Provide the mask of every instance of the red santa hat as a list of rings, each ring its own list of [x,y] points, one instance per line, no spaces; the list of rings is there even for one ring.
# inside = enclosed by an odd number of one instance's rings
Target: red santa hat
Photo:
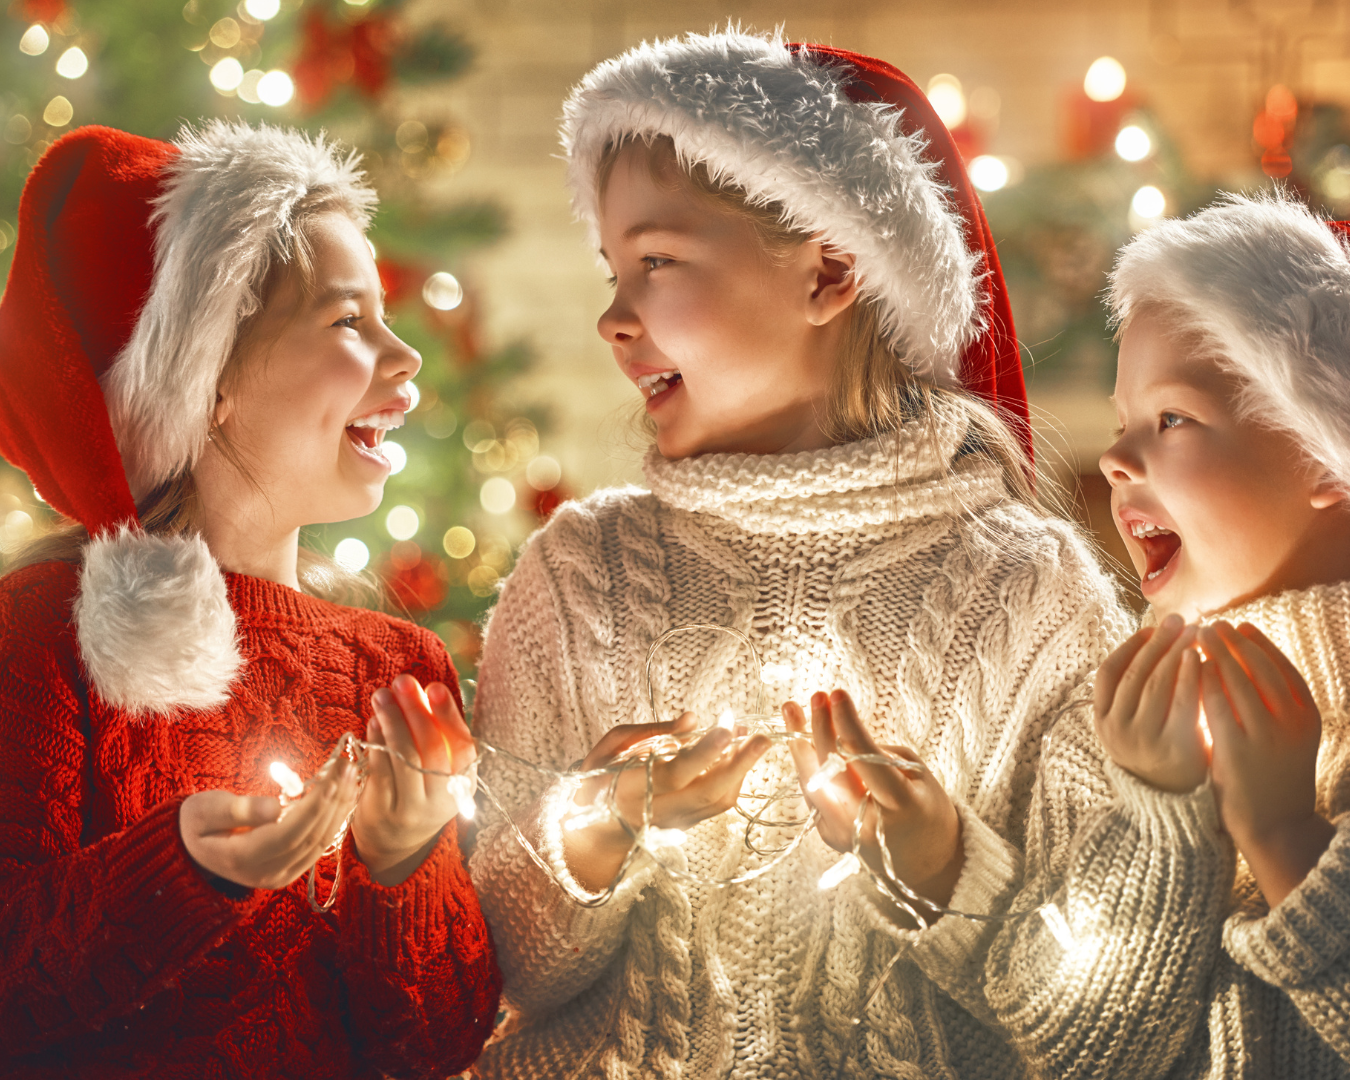
[[[1178,315],[1185,328],[1197,334],[1240,380],[1240,406],[1251,419],[1294,434],[1311,459],[1321,463],[1344,489],[1350,493],[1350,246],[1350,224],[1322,220],[1294,198],[1276,194],[1252,198],[1229,194],[1190,218],[1167,220],[1137,235],[1120,253],[1110,281],[1108,303],[1117,324],[1125,323],[1142,307],[1155,305]]]
[[[669,136],[682,163],[704,163],[712,176],[742,188],[753,202],[782,205],[787,223],[853,255],[861,294],[877,302],[887,340],[917,376],[943,386],[962,386],[991,402],[1015,430],[1030,458],[1031,444],[1024,382],[1008,297],[989,227],[953,140],[919,88],[892,65],[857,53],[730,31],[641,45],[591,71],[565,103],[562,133],[575,208],[598,247],[597,167],[607,146],[627,137]]]
[[[74,614],[81,655],[95,689],[109,703],[132,712],[158,714],[221,704],[240,668],[233,620],[219,568],[199,537],[153,537],[140,530],[136,501],[194,466],[206,443],[219,382],[242,320],[258,308],[263,277],[274,260],[291,257],[295,207],[315,194],[365,227],[376,199],[349,156],[338,155],[325,140],[286,130],[215,121],[167,143],[101,127],[79,128],[55,142],[32,171],[21,197],[17,246],[0,309],[0,454],[28,474],[40,496],[90,532]]]

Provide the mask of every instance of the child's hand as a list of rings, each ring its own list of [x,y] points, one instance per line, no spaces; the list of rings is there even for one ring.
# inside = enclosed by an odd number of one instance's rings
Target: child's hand
[[[805,794],[818,813],[817,827],[823,839],[837,851],[852,852],[854,825],[859,803],[870,792],[881,821],[895,872],[910,889],[939,906],[949,903],[964,861],[959,817],[947,793],[928,770],[915,774],[885,765],[853,763],[818,791]],[[840,689],[828,695],[818,692],[811,697],[811,747],[798,738],[789,742],[804,790],[819,767],[836,747],[854,754],[888,754],[917,762],[918,758],[906,748],[880,748],[860,720],[850,696]],[[875,818],[864,819],[863,856],[870,865],[881,866]],[[796,702],[787,702],[781,708],[788,731],[806,733],[806,714]]]
[[[685,746],[672,760],[654,764],[651,825],[663,828],[687,828],[727,810],[735,803],[746,774],[767,749],[770,742],[761,734],[752,737],[732,751],[733,733],[717,726],[692,745]],[[619,823],[611,821],[563,833],[568,865],[576,879],[594,892],[609,886],[633,843],[630,835]],[[695,715],[687,712],[673,722],[616,726],[605,733],[581,765],[584,770],[602,767],[634,744],[658,735],[688,732],[694,728]],[[641,825],[647,787],[646,768],[635,767],[622,771],[615,792],[616,809],[634,829]],[[609,790],[611,776],[590,781],[579,790],[573,802],[584,807]]]
[[[1259,886],[1272,908],[1302,881],[1329,845],[1335,829],[1315,812],[1316,763],[1321,733],[1321,715],[1303,678],[1291,662],[1256,628],[1247,623],[1236,629],[1222,621],[1202,630],[1199,639],[1207,657],[1201,676],[1204,704],[1213,742],[1212,774],[1223,824],[1245,856]]]
[[[444,776],[423,774],[393,755],[372,749],[369,753],[367,783],[351,825],[358,855],[376,882],[389,887],[402,883],[424,862],[447,822],[456,816],[457,808]],[[432,682],[424,691],[412,675],[399,675],[388,689],[377,690],[372,699],[375,713],[368,725],[366,741],[395,749],[411,764],[445,773],[462,770],[472,758],[474,742],[447,686]]]
[[[1184,625],[1179,615],[1169,615],[1158,627],[1142,629],[1108,657],[1097,674],[1094,698],[1095,729],[1114,762],[1153,786],[1172,793],[1190,792],[1204,781],[1209,761],[1199,722],[1200,658],[1194,647],[1196,627]]]
[[[307,871],[333,839],[357,795],[357,771],[345,758],[325,763],[303,795],[288,806],[284,815],[278,798],[241,796],[222,790],[200,791],[188,797],[180,807],[179,826],[184,845],[194,862],[208,874],[245,887],[267,889],[284,888]]]

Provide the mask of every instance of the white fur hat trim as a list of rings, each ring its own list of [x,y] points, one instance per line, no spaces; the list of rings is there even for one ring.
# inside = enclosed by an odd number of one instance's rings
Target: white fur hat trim
[[[861,291],[879,302],[883,329],[894,349],[918,376],[946,385],[957,385],[962,350],[984,329],[976,284],[983,267],[965,244],[961,218],[935,177],[936,167],[923,159],[924,139],[899,133],[896,110],[882,104],[852,102],[844,91],[842,72],[788,51],[781,38],[730,31],[643,44],[593,69],[565,103],[562,132],[576,214],[589,225],[592,242],[599,246],[596,173],[606,145],[628,136],[670,136],[681,162],[705,164],[712,176],[738,185],[756,202],[782,204],[787,223],[853,255]]]
[[[1337,235],[1301,203],[1279,196],[1253,199],[1231,195],[1187,219],[1166,221],[1138,235],[1121,253],[1111,278],[1109,301],[1115,320],[1125,322],[1144,304],[1182,310],[1186,325],[1198,332],[1242,381],[1240,405],[1250,418],[1294,434],[1311,458],[1326,466],[1341,486],[1350,491],[1350,255]]]
[[[280,254],[291,237],[293,209],[311,194],[330,194],[334,205],[364,228],[377,199],[359,171],[355,154],[340,156],[326,139],[266,125],[232,124],[217,120],[198,130],[185,126],[175,142],[181,154],[165,168],[165,184],[155,206],[155,270],[151,289],[129,341],[103,377],[104,396],[134,497],[139,499],[166,480],[194,464],[205,445],[220,376],[233,349],[237,327],[259,304],[258,292],[271,255]]]
[[[236,638],[236,622],[219,568],[202,537],[161,537],[126,528],[95,538],[86,545],[79,591],[72,610],[82,661],[96,693],[108,704],[135,715],[168,717],[183,709],[204,709],[224,704],[243,665]]]

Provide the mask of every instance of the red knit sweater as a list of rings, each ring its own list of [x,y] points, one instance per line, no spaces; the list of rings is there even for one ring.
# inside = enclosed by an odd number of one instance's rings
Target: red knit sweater
[[[85,683],[69,616],[78,581],[74,567],[49,562],[0,579],[0,1074],[25,1077],[446,1077],[473,1061],[494,1024],[500,984],[490,937],[459,853],[456,828],[448,828],[424,865],[399,887],[379,887],[345,844],[343,880],[335,910],[323,917],[310,912],[303,879],[284,890],[256,890],[236,901],[213,888],[189,859],[178,832],[178,806],[193,791],[216,788],[251,794],[276,794],[266,766],[279,758],[306,776],[320,766],[343,731],[363,732],[371,693],[402,671],[459,689],[445,650],[430,632],[380,614],[340,607],[255,578],[226,575],[246,667],[228,705],[166,721],[138,721],[106,705]]]

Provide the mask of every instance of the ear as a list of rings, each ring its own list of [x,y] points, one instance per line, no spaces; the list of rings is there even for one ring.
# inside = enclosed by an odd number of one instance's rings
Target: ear
[[[807,319],[811,325],[824,326],[854,304],[858,294],[854,255],[832,249],[816,239],[808,244],[813,253],[811,259],[812,288],[807,305]]]
[[[218,390],[213,411],[214,427],[221,427],[232,413],[232,401]]]
[[[1323,471],[1317,478],[1313,485],[1310,497],[1310,504],[1315,509],[1326,509],[1337,505],[1346,503],[1349,495],[1343,484],[1339,483],[1329,471]]]

